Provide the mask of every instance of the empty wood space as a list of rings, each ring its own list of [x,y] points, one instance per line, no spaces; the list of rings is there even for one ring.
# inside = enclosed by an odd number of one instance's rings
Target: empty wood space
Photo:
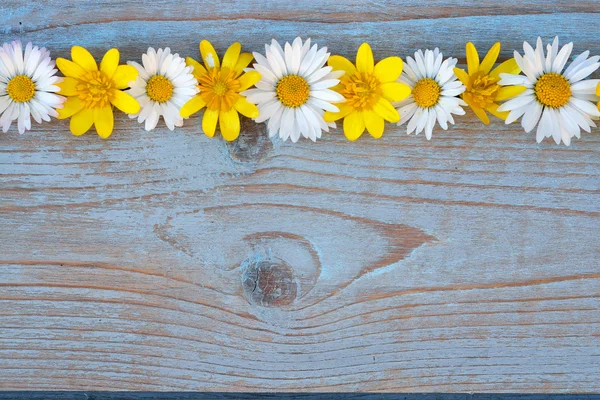
[[[111,139],[101,140],[93,131],[79,138],[70,134],[67,121],[51,121],[20,136],[15,127],[0,136],[0,390],[106,390],[480,392],[599,392],[600,384],[600,129],[565,147],[548,140],[540,144],[517,123],[508,126],[496,119],[486,127],[469,112],[447,131],[436,128],[431,142],[388,123],[382,140],[365,135],[355,143],[347,142],[340,128],[315,143],[303,140],[295,144],[268,138],[264,125],[245,120],[240,140],[230,143],[206,137],[201,130],[201,112],[172,133],[161,123],[152,133],[120,113]],[[148,47],[169,47],[180,55],[198,58],[198,41],[208,38],[221,55],[232,41],[241,41],[245,50],[262,51],[271,38],[290,41],[300,35],[352,59],[363,40],[371,43],[376,59],[436,47],[465,64],[464,43],[472,40],[482,51],[502,40],[502,60],[540,36],[548,43],[557,34],[563,43],[575,42],[574,53],[600,54],[598,2],[594,1],[318,1],[239,2],[83,0],[31,2],[4,0],[0,6],[0,42],[18,39],[49,47],[53,57],[68,56],[71,45],[84,45],[99,59],[110,47],[119,47],[122,60],[139,60]]]

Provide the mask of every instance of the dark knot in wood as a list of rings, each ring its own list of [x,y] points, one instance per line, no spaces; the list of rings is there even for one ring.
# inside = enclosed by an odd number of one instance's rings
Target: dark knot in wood
[[[290,305],[296,299],[298,290],[298,285],[295,278],[293,269],[287,264],[281,260],[271,261],[260,260],[262,261],[248,261],[242,272],[242,282],[244,294],[248,301],[252,304],[267,307],[278,307]]]
[[[242,117],[240,121],[241,129],[238,139],[232,142],[225,142],[231,157],[234,161],[248,163],[248,162],[257,163],[267,156],[273,150],[273,144],[267,134],[266,124],[262,123],[258,124],[250,119]]]

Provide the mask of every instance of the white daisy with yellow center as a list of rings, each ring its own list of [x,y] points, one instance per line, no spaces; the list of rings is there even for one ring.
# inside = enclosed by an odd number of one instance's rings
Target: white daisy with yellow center
[[[562,72],[572,52],[573,43],[568,44],[559,49],[558,37],[555,38],[552,44],[548,44],[546,56],[541,38],[538,38],[535,51],[529,43],[524,42],[524,55],[514,52],[515,60],[525,75],[500,74],[500,86],[525,86],[526,90],[500,106],[497,111],[510,111],[505,121],[508,125],[522,116],[521,125],[527,134],[537,126],[536,139],[539,144],[545,137],[552,137],[557,144],[563,143],[569,147],[572,136],[579,138],[581,128],[589,133],[592,127],[597,127],[593,120],[600,118],[600,112],[595,104],[600,99],[596,95],[596,87],[600,81],[599,79],[585,79],[600,67],[600,56],[589,57],[589,51],[582,53]]]
[[[131,61],[127,63],[136,68],[139,74],[136,80],[131,83],[128,93],[137,99],[141,107],[140,113],[130,114],[130,118],[137,118],[139,123],[145,122],[145,130],[150,131],[156,127],[160,116],[162,116],[168,128],[172,130],[183,125],[183,119],[180,115],[180,110],[183,105],[199,92],[197,80],[192,73],[194,67],[186,65],[185,60],[176,53],[172,54],[169,48],[155,50],[151,46],[146,53],[142,55],[143,66],[136,62]]]
[[[253,66],[263,77],[255,84],[256,88],[242,92],[249,102],[256,104],[259,110],[259,117],[254,120],[260,122],[268,121],[267,126],[270,138],[278,134],[284,140],[290,139],[295,143],[302,136],[313,141],[321,137],[323,131],[329,132],[329,127],[335,127],[335,123],[326,123],[323,117],[325,111],[340,112],[334,103],[344,102],[344,96],[330,89],[340,82],[339,78],[343,75],[344,71],[332,71],[332,66],[324,67],[330,55],[325,47],[318,49],[317,44],[311,45],[310,38],[304,42],[298,37],[291,43],[286,43],[283,49],[275,39],[270,45],[265,45],[265,56],[259,53],[252,53],[257,62]]]
[[[55,62],[51,60],[49,51],[44,48],[34,47],[31,42],[27,43],[24,52],[20,41],[14,41],[10,44],[6,43],[0,49],[0,124],[3,132],[7,132],[13,121],[17,120],[18,131],[21,135],[27,130],[31,130],[31,116],[38,123],[44,121],[49,122],[51,117],[58,117],[57,108],[61,108],[65,98],[56,94],[61,89],[55,85],[63,80],[56,76]]]
[[[405,68],[398,81],[411,87],[412,93],[408,98],[395,104],[400,115],[399,125],[407,123],[407,134],[413,133],[418,134],[425,130],[426,139],[430,140],[436,121],[444,130],[448,130],[448,123],[455,124],[452,114],[459,115],[464,115],[465,111],[460,107],[468,105],[461,99],[456,97],[466,90],[465,86],[458,80],[453,70],[457,62],[456,58],[449,58],[443,61],[443,55],[437,47],[433,51],[428,49],[424,51],[419,50],[414,54],[415,58],[407,57]]]

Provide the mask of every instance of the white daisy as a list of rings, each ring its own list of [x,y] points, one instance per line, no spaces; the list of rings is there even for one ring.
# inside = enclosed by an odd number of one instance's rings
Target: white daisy
[[[257,105],[260,113],[255,122],[268,122],[267,126],[270,138],[278,134],[284,140],[291,138],[292,142],[297,142],[301,135],[314,141],[322,136],[322,130],[329,132],[329,127],[335,127],[335,123],[328,123],[323,120],[324,111],[338,112],[340,110],[331,103],[344,102],[344,97],[330,89],[340,82],[339,77],[343,75],[344,71],[333,71],[331,66],[324,67],[330,55],[325,47],[318,49],[316,43],[311,47],[309,38],[303,43],[299,36],[290,44],[286,43],[283,49],[278,42],[273,39],[271,45],[265,45],[265,56],[256,52],[252,53],[257,62],[253,66],[262,76],[255,88],[244,91],[242,95],[247,96],[247,100]]]
[[[408,57],[403,72],[398,81],[406,84],[411,87],[412,93],[407,99],[395,104],[400,115],[399,126],[407,122],[407,134],[413,133],[418,134],[424,130],[427,139],[430,140],[436,121],[444,130],[448,130],[448,123],[454,124],[453,114],[464,116],[465,112],[461,107],[467,104],[461,99],[456,97],[466,90],[465,86],[459,81],[453,71],[457,61],[454,57],[443,60],[443,56],[437,47],[433,51],[429,50],[415,52],[415,58]]]
[[[130,118],[137,118],[139,123],[145,122],[145,130],[149,131],[155,128],[161,115],[170,130],[174,130],[175,126],[179,127],[183,125],[183,119],[180,115],[180,109],[184,104],[199,92],[197,79],[192,74],[193,66],[186,66],[185,60],[176,53],[172,55],[169,47],[156,51],[151,46],[146,53],[142,55],[143,66],[136,62],[129,61],[128,64],[135,67],[139,73],[135,81],[130,83],[128,93],[139,101],[141,108],[139,113],[129,115]]]
[[[26,46],[24,52],[20,41],[14,41],[10,44],[6,43],[0,49],[0,124],[3,132],[7,132],[13,121],[18,120],[18,130],[20,134],[31,129],[31,116],[38,123],[50,121],[50,117],[58,117],[57,108],[61,108],[65,98],[56,94],[61,89],[55,84],[62,81],[62,78],[56,76],[55,62],[50,57],[50,53],[44,48],[34,47],[30,41]]]
[[[568,44],[559,49],[558,36],[547,47],[547,55],[545,56],[541,38],[538,38],[535,51],[529,43],[524,42],[524,57],[515,51],[514,56],[517,63],[525,75],[501,74],[500,86],[523,86],[527,88],[524,92],[498,107],[498,111],[510,111],[505,123],[510,124],[522,116],[521,124],[527,134],[537,126],[536,140],[539,144],[545,137],[552,137],[557,144],[564,143],[568,146],[573,135],[579,138],[581,128],[589,133],[596,124],[591,120],[600,118],[600,113],[594,103],[599,100],[594,91],[600,80],[586,80],[586,78],[600,67],[599,56],[588,58],[589,51],[582,53],[563,71],[572,51],[573,43]]]

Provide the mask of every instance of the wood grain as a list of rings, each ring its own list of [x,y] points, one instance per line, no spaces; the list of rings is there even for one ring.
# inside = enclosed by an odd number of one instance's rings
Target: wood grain
[[[431,142],[389,125],[383,138],[347,142],[339,130],[317,142],[284,143],[267,138],[263,126],[245,120],[241,139],[233,144],[203,136],[197,116],[173,133],[162,127],[150,133],[124,116],[117,117],[113,137],[105,141],[92,134],[77,138],[68,133],[68,121],[42,125],[20,137],[15,130],[0,136],[0,389],[8,390],[410,391],[469,392],[599,392],[600,386],[600,137],[597,130],[565,148],[546,142],[539,145],[516,124],[483,126],[471,116],[460,118],[457,126],[446,132],[437,129]],[[378,58],[435,45],[464,61],[464,42],[472,40],[483,49],[502,39],[502,59],[538,36],[576,42],[575,50],[600,54],[598,7],[595,1],[468,2],[455,0],[422,2],[360,1],[280,2],[116,1],[27,2],[6,0],[0,6],[0,41],[19,39],[49,46],[55,56],[67,56],[71,44],[83,44],[98,57],[111,46],[119,46],[123,59],[138,60],[147,46],[171,46],[176,52],[197,57],[199,39],[211,39],[220,52],[233,40],[240,40],[248,50],[258,50],[272,37],[288,41],[300,34],[351,58],[362,41],[370,41]]]

